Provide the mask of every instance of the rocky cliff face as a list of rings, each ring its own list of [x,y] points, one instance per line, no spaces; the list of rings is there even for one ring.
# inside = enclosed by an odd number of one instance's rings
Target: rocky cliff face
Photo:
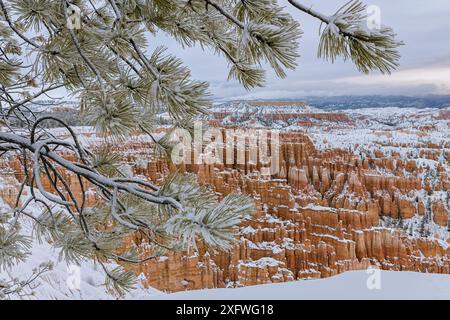
[[[134,174],[158,183],[173,170],[195,173],[200,183],[211,185],[220,197],[237,190],[254,197],[258,209],[252,217],[244,221],[236,230],[237,243],[231,251],[218,253],[207,252],[199,242],[197,252],[176,253],[135,266],[126,266],[139,274],[145,274],[145,285],[168,291],[235,286],[242,286],[289,281],[300,279],[329,277],[346,271],[365,269],[372,265],[388,270],[398,270],[443,273],[450,273],[449,192],[449,166],[450,152],[447,141],[435,137],[434,133],[443,126],[421,124],[415,128],[371,130],[371,142],[355,137],[350,145],[341,128],[335,136],[333,132],[344,123],[360,123],[361,119],[354,116],[310,115],[311,110],[303,110],[303,117],[335,123],[337,127],[317,128],[308,133],[289,130],[280,134],[279,155],[280,170],[272,176],[266,173],[264,164],[252,161],[248,150],[244,152],[245,164],[226,164],[226,151],[220,164],[181,164],[177,168],[149,154],[152,146],[149,142],[134,141],[121,146],[126,162],[131,163]],[[20,165],[13,159],[0,165],[11,174],[0,190],[0,196],[13,201],[18,183],[12,176],[21,181]],[[146,257],[152,250],[136,236],[131,235],[126,241],[127,245],[136,245]],[[275,121],[284,118],[283,111],[293,115],[291,106],[283,104],[266,114],[277,114]],[[88,202],[92,205],[96,200],[95,188],[90,188]],[[68,177],[75,194],[80,192],[76,179]],[[421,139],[393,139],[405,135],[414,135]],[[51,190],[51,183],[44,181],[45,187]],[[440,119],[444,113],[440,112],[433,120]],[[223,121],[217,118],[214,123],[220,125]],[[244,112],[243,118],[250,116]],[[339,148],[334,146],[339,141]]]
[[[196,173],[200,182],[214,187],[217,193],[223,196],[237,189],[253,197],[259,208],[252,218],[243,222],[239,229],[238,243],[232,250],[218,254],[211,254],[202,250],[194,254],[175,254],[158,261],[151,261],[135,270],[145,274],[148,285],[170,291],[229,286],[242,286],[299,279],[329,277],[346,271],[365,269],[372,265],[376,265],[383,269],[443,273],[450,273],[450,253],[447,230],[449,209],[445,199],[441,197],[448,189],[448,174],[436,174],[432,183],[425,178],[428,168],[417,165],[416,160],[402,158],[399,154],[390,158],[379,152],[362,156],[340,149],[318,151],[308,136],[300,133],[281,134],[280,153],[281,169],[277,175],[269,176],[263,174],[261,165],[250,163],[239,165],[203,165],[182,164],[178,170]],[[167,166],[150,162],[147,168],[140,168],[138,172],[146,176],[161,177],[172,169]]]

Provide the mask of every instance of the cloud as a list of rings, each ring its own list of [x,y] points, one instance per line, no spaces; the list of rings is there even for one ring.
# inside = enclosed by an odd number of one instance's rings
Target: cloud
[[[369,76],[365,75],[319,80],[306,80],[275,82],[264,88],[254,90],[251,92],[244,92],[238,84],[234,83],[223,86],[219,83],[214,84],[211,88],[215,94],[220,99],[265,99],[300,98],[306,96],[360,95],[407,95],[450,94],[450,67],[433,67],[426,68],[416,68],[394,72],[392,75],[375,75]]]
[[[398,35],[398,39],[403,40],[406,44],[399,49],[402,56],[400,69],[390,76],[383,76],[377,73],[362,76],[351,62],[338,61],[332,64],[317,59],[317,54],[319,22],[295,9],[285,0],[279,0],[301,25],[304,33],[300,43],[300,55],[297,70],[288,72],[287,79],[278,79],[272,71],[268,69],[266,87],[247,92],[236,82],[227,82],[227,64],[224,58],[216,56],[210,51],[197,48],[182,49],[176,41],[162,34],[150,42],[152,46],[163,45],[167,46],[170,52],[181,58],[191,70],[194,78],[211,82],[211,91],[217,99],[246,97],[253,98],[293,98],[306,95],[381,94],[423,95],[430,94],[450,94],[450,41],[446,41],[450,26],[450,0],[435,0],[428,2],[417,0],[373,0],[364,2],[380,6],[383,24],[392,26]],[[348,0],[329,0],[317,1],[309,0],[304,2],[325,14],[331,14]]]
[[[396,86],[411,87],[428,85],[436,91],[430,93],[437,94],[446,94],[450,93],[450,67],[444,66],[440,67],[420,68],[398,71],[389,76],[376,75],[369,77],[354,77],[344,78],[339,81],[342,83],[346,83],[352,85],[359,85],[382,86],[387,84],[391,86]]]

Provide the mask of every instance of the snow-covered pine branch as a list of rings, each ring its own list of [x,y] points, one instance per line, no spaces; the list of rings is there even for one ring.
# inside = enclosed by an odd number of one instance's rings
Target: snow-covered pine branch
[[[321,35],[318,53],[318,56],[333,62],[339,57],[345,58],[343,60],[351,59],[360,71],[364,73],[368,73],[373,70],[377,70],[384,74],[389,74],[399,66],[400,54],[397,48],[404,43],[395,39],[396,35],[392,28],[382,25],[378,28],[368,28],[367,6],[363,4],[360,0],[354,0],[350,1],[342,7],[333,15],[327,16],[307,7],[296,0],[288,0],[291,4],[300,10],[320,20],[325,26],[321,31]]]

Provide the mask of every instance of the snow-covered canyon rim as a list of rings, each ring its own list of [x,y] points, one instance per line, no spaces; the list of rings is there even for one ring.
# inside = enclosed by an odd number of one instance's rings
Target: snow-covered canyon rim
[[[318,280],[305,280],[275,284],[270,284],[239,288],[202,290],[159,295],[150,298],[150,299],[175,300],[301,300],[450,300],[450,275],[429,274],[409,272],[379,271],[369,270],[371,271],[351,271],[329,278]]]

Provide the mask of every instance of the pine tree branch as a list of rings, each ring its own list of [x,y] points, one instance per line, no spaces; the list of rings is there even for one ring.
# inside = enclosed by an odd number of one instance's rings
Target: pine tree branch
[[[50,85],[49,87],[43,89],[31,96],[17,103],[10,107],[5,117],[9,117],[14,110],[34,100],[42,95],[54,90],[64,87],[64,84],[58,84],[54,85]]]
[[[129,41],[133,47],[133,48],[136,52],[139,58],[142,62],[148,71],[153,75],[155,79],[159,79],[160,75],[159,73],[149,62],[142,51],[137,44],[133,38],[130,38]]]
[[[44,156],[66,169],[83,177],[94,181],[101,185],[110,188],[116,188],[121,191],[131,194],[146,201],[153,203],[171,206],[176,209],[181,209],[181,205],[174,199],[160,196],[156,196],[150,192],[140,188],[138,188],[129,183],[124,183],[115,181],[114,178],[108,178],[93,171],[85,168],[77,164],[65,159],[56,153],[48,150],[47,146],[56,144],[58,145],[76,147],[64,141],[50,139],[33,143],[21,136],[4,132],[0,132],[0,141],[3,141],[17,145],[30,151],[35,155],[35,161]],[[55,202],[64,205],[68,205],[67,201],[55,198],[55,196],[47,194],[44,189],[44,193]],[[33,168],[38,171],[38,167]],[[36,174],[34,178],[38,178]],[[43,185],[39,186],[43,189]]]
[[[41,47],[37,44],[35,42],[24,35],[18,30],[12,22],[9,16],[9,14],[3,1],[4,0],[0,0],[0,7],[2,10],[4,14],[6,20],[10,28],[21,38],[27,43],[38,49]]]
[[[330,22],[330,17],[328,17],[302,4],[297,0],[288,0],[288,2],[298,9],[316,18],[327,24],[331,23]]]
[[[105,85],[102,77],[97,69],[87,56],[84,53],[82,49],[77,36],[72,28],[67,28],[68,30],[73,43],[75,46],[79,54],[91,70],[95,75],[102,89],[105,90]],[[67,0],[62,0],[62,2],[64,10],[64,16],[66,21],[68,21],[68,17],[67,8],[68,10]]]
[[[213,7],[224,16],[233,23],[241,29],[245,29],[245,27],[243,23],[241,22],[231,14],[229,13],[223,8],[221,6],[210,0],[203,0],[205,1],[207,5],[211,5]]]

